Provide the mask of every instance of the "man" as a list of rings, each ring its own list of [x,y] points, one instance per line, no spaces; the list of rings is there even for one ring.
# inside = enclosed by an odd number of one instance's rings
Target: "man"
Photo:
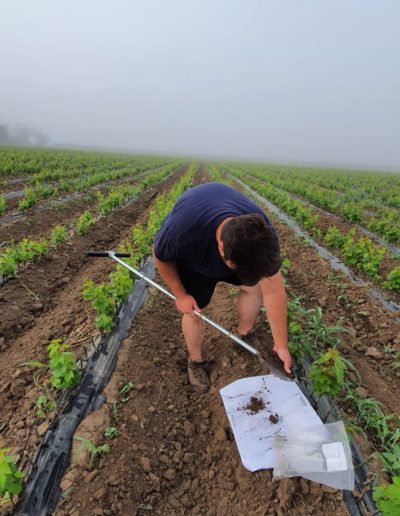
[[[290,373],[291,359],[288,349],[286,296],[280,271],[280,261],[279,242],[274,229],[269,220],[260,208],[241,193],[225,185],[217,183],[207,183],[187,190],[177,201],[156,236],[153,248],[153,255],[158,271],[176,298],[176,307],[183,313],[182,329],[188,351],[188,380],[198,391],[205,392],[209,387],[207,362],[203,360],[202,347],[205,331],[204,322],[194,314],[193,310],[200,311],[208,305],[216,285],[220,281],[239,286],[240,292],[237,302],[238,314],[238,335],[249,343],[258,345],[254,326],[262,301],[266,310],[274,341],[273,350],[283,363],[286,373]]]

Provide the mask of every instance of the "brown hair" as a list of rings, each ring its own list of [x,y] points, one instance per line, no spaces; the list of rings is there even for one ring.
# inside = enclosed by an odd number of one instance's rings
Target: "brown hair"
[[[221,238],[224,248],[224,258],[233,262],[236,267],[235,271],[242,280],[245,285],[255,285],[261,278],[272,276],[278,272],[281,265],[279,243],[277,236],[273,227],[267,223],[261,215],[257,214],[250,214],[234,217],[223,226],[221,233]]]

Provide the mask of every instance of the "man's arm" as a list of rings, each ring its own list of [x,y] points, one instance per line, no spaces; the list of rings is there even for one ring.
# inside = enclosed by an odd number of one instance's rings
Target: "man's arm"
[[[155,254],[153,245],[153,259],[158,271],[160,275],[176,298],[176,305],[179,311],[192,314],[193,310],[200,311],[194,298],[187,293],[181,281],[174,262],[165,262],[158,259]]]
[[[263,297],[263,302],[271,329],[274,342],[273,350],[278,356],[283,363],[286,373],[291,374],[291,358],[288,349],[287,314],[287,298],[281,274],[280,271],[270,278],[265,278],[260,281]]]

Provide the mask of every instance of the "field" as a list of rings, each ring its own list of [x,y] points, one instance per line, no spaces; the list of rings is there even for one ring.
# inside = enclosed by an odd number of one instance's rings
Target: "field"
[[[400,174],[272,166],[227,162],[198,162],[160,157],[44,150],[0,148],[0,351],[2,370],[0,385],[0,494],[3,498],[0,514],[32,514],[83,515],[184,514],[325,515],[369,514],[375,501],[384,514],[396,514],[400,488],[394,485],[400,475],[400,342],[399,323],[400,293]],[[346,493],[300,478],[273,480],[271,471],[248,472],[241,463],[218,390],[236,379],[262,373],[257,361],[250,355],[236,350],[226,338],[209,327],[204,348],[211,363],[212,388],[205,396],[193,392],[187,382],[185,348],[180,328],[180,319],[173,303],[151,287],[141,310],[134,314],[134,297],[141,285],[111,259],[85,257],[86,250],[118,250],[132,253],[131,265],[143,268],[155,234],[175,200],[187,187],[209,181],[226,182],[254,199],[271,219],[278,233],[284,258],[282,267],[288,291],[290,344],[298,377],[321,416],[343,420],[364,463],[355,492]],[[206,314],[234,333],[236,329],[235,299],[236,289],[220,283]],[[263,354],[273,360],[271,335],[262,311],[257,327],[264,340]]]

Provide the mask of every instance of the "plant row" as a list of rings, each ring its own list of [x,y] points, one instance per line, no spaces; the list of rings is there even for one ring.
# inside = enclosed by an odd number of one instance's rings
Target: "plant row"
[[[52,418],[57,405],[57,395],[63,389],[70,389],[76,386],[81,376],[80,368],[68,346],[59,339],[54,339],[48,346],[48,362],[30,361],[22,365],[35,369],[34,380],[40,391],[34,405],[35,414],[39,418]],[[181,193],[191,185],[196,169],[196,165],[191,165],[185,175],[166,193],[158,196],[150,213],[146,226],[136,225],[133,229],[133,235],[138,236],[140,243],[125,242],[121,249],[132,251],[132,258],[128,260],[131,265],[139,266],[141,261],[149,254],[155,234],[170,209]],[[118,306],[124,302],[132,289],[134,281],[127,269],[117,266],[116,270],[111,273],[109,283],[95,286],[92,282],[88,281],[85,285],[83,293],[85,299],[92,301],[97,313],[96,324],[103,331],[111,331]],[[24,473],[18,470],[14,458],[8,453],[10,449],[0,448],[0,502],[7,503],[22,492]],[[80,453],[83,447],[89,452],[89,467],[91,468],[96,457],[101,454],[106,454],[110,452],[110,445],[105,443],[97,445],[79,435],[74,438],[82,443],[76,453]],[[119,391],[121,402],[129,401],[129,393],[134,386],[129,382],[121,387]],[[118,430],[114,425],[104,429],[104,438],[113,440],[118,434]],[[113,411],[116,419],[116,405]]]
[[[294,184],[300,188],[304,185],[320,187],[327,195],[327,203],[334,202],[333,195],[341,199],[342,204],[352,201],[364,201],[367,207],[375,208],[383,205],[400,207],[400,180],[398,174],[366,171],[324,169],[305,167],[246,164],[245,169],[254,173],[262,174],[272,179],[280,179],[282,184],[286,186]],[[229,168],[238,164],[230,163]]]
[[[118,250],[128,252],[132,255],[126,262],[133,267],[139,267],[144,258],[151,254],[151,246],[155,236],[164,219],[178,197],[191,185],[197,169],[196,165],[192,164],[184,176],[166,193],[160,194],[155,201],[148,218],[147,225],[136,224],[132,230],[132,241],[126,240]],[[106,333],[112,329],[118,306],[124,302],[131,291],[134,281],[130,272],[119,264],[114,271],[110,273],[108,282],[95,285],[91,279],[86,282],[83,291],[83,299],[91,302],[96,314],[95,322],[98,329]]]
[[[56,399],[62,389],[72,388],[78,383],[80,376],[80,371],[78,365],[69,349],[68,345],[62,343],[60,339],[53,339],[47,347],[48,353],[48,361],[45,363],[37,361],[30,361],[21,365],[31,367],[34,371],[33,376],[35,384],[38,388],[40,393],[34,404],[34,410],[36,418],[50,418],[55,415]],[[23,489],[22,482],[25,474],[17,469],[15,460],[12,456],[8,454],[9,449],[5,448],[0,448],[0,503],[7,503],[12,500],[15,495],[19,495]]]
[[[383,404],[371,397],[363,398],[357,393],[360,377],[354,366],[340,354],[339,349],[342,335],[347,331],[340,320],[333,325],[327,325],[323,320],[323,313],[321,308],[306,309],[301,302],[301,298],[290,295],[288,305],[288,326],[290,338],[289,350],[298,364],[303,364],[305,357],[312,362],[306,378],[318,403],[322,396],[327,396],[334,402],[350,406],[355,415],[355,421],[347,423],[347,429],[355,428],[367,438],[366,432],[373,436],[373,445],[385,472],[391,476],[391,483],[375,488],[373,495],[375,502],[384,515],[393,516],[399,514],[400,486],[400,419],[398,414],[385,414]],[[231,180],[222,174],[217,166],[209,166],[210,171],[214,180],[231,184]],[[288,258],[284,257],[281,269],[285,277],[291,264]],[[342,294],[342,300],[347,303],[346,295]],[[392,365],[395,369],[400,362],[396,361]]]
[[[68,193],[85,191],[96,186],[106,183],[116,181],[125,177],[134,179],[141,172],[145,171],[144,167],[135,166],[137,167],[130,167],[118,170],[111,170],[103,173],[98,172],[81,177],[77,180],[68,180],[61,179],[57,185],[57,187],[49,184],[41,185],[37,183],[34,189],[27,187],[24,190],[24,195],[19,204],[18,208],[20,212],[24,211],[35,206],[40,199],[57,196],[62,193]],[[4,214],[6,210],[6,204],[4,196],[0,196],[0,215]],[[174,161],[168,165],[172,167],[177,167],[181,162]]]
[[[398,514],[390,511],[398,502],[400,495],[400,419],[398,414],[385,414],[383,404],[371,397],[362,397],[356,392],[359,385],[359,376],[357,371],[351,363],[341,355],[337,347],[340,343],[340,333],[346,331],[340,321],[331,327],[323,322],[322,311],[320,307],[309,310],[305,309],[301,302],[300,298],[292,298],[288,304],[288,314],[290,341],[290,352],[296,358],[298,363],[302,363],[306,357],[312,360],[311,367],[307,375],[307,379],[310,383],[313,394],[319,399],[323,396],[328,396],[333,403],[351,407],[356,419],[352,422],[348,421],[346,426],[349,430],[353,428],[359,431],[368,439],[368,435],[372,436],[372,444],[382,465],[382,470],[390,475],[393,483],[375,488],[373,495],[375,502],[384,515]],[[383,480],[376,475],[375,480],[378,484]]]
[[[122,185],[111,190],[106,197],[99,192],[96,213],[88,211],[83,212],[70,227],[58,225],[54,227],[50,234],[49,239],[43,239],[39,241],[35,241],[24,238],[17,245],[12,243],[5,248],[0,255],[0,282],[8,278],[14,277],[19,268],[24,267],[28,262],[36,261],[42,256],[49,252],[50,244],[54,246],[58,246],[69,240],[75,235],[80,236],[88,232],[91,226],[102,216],[108,215],[116,208],[122,205],[130,199],[138,197],[146,188],[159,182],[166,178],[176,168],[176,164],[173,163],[164,167],[159,171],[148,175],[143,178],[141,182],[136,185]]]
[[[36,174],[42,180],[43,178],[50,179],[60,173],[79,175],[99,171],[105,171],[128,167],[143,166],[147,168],[154,166],[158,166],[170,160],[167,158],[139,155],[104,152],[74,151],[70,150],[45,149],[29,148],[29,149],[0,146],[0,178],[23,174],[29,175]]]
[[[344,262],[356,270],[362,271],[384,288],[400,293],[400,267],[394,267],[388,274],[386,278],[382,278],[379,272],[381,264],[387,255],[387,250],[383,247],[375,244],[371,239],[363,237],[357,238],[354,228],[344,235],[336,226],[330,226],[325,230],[321,230],[317,224],[320,215],[310,208],[306,207],[299,201],[295,199],[289,194],[265,182],[241,172],[236,169],[233,173],[261,195],[275,204],[307,230],[315,237],[321,240],[327,245],[336,249],[340,252]]]
[[[72,389],[77,385],[81,376],[81,371],[78,363],[69,349],[69,345],[64,343],[59,339],[53,339],[47,347],[48,353],[48,358],[47,362],[32,361],[22,364],[33,369],[34,382],[39,391],[33,407],[34,413],[38,421],[52,420],[56,414],[57,399],[63,390]],[[18,469],[15,458],[10,454],[10,448],[0,448],[0,505],[5,505],[11,502],[16,502],[15,497],[21,494],[23,487],[24,472]],[[100,455],[109,453],[112,449],[109,443],[95,444],[83,437],[78,435],[73,438],[81,443],[76,452],[77,456],[72,459],[76,460],[83,449],[87,450],[89,457],[89,470],[93,467],[95,459]],[[133,388],[132,382],[127,382],[119,388],[119,401],[113,402],[112,413],[113,425],[117,424],[118,417],[117,408],[119,402],[126,403],[130,398],[130,393]],[[120,435],[117,426],[109,426],[104,429],[103,437],[110,441]]]
[[[376,200],[376,198],[366,200],[355,198],[355,193],[351,192],[347,192],[341,195],[336,191],[319,186],[312,183],[312,179],[305,177],[278,176],[266,169],[248,169],[253,176],[268,182],[273,186],[300,196],[319,207],[324,209],[331,213],[339,214],[349,221],[359,223],[363,226],[371,231],[380,235],[389,242],[397,242],[400,238],[400,213],[397,209],[383,208]],[[355,192],[360,193],[356,188]]]

